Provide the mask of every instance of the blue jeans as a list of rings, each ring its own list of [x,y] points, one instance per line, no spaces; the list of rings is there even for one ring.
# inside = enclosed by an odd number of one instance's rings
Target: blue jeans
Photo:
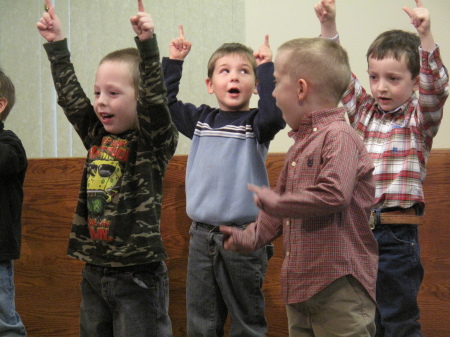
[[[25,328],[18,313],[16,312],[15,305],[15,298],[14,275],[13,262],[9,260],[7,261],[0,261],[0,336],[5,337],[12,337],[27,336]]]
[[[171,322],[168,313],[168,275],[165,263],[161,261],[150,264],[120,268],[112,268],[96,266],[87,264],[82,273],[83,278],[81,284],[82,300],[80,314],[80,337],[168,337],[172,336]]]
[[[418,237],[418,227],[414,225],[387,225],[376,227],[373,231],[379,246],[379,266],[377,282],[377,300],[378,308],[376,314],[377,337],[423,337],[419,321],[420,315],[417,299],[419,290],[424,274],[424,270],[420,260],[420,249]]]
[[[230,336],[242,337],[251,336],[265,336],[267,332],[267,324],[264,314],[265,307],[262,286],[265,275],[267,264],[273,250],[273,245],[268,246],[246,255],[224,250],[222,244],[223,235],[215,231],[211,231],[198,227],[194,222],[190,229],[190,239],[187,280],[187,314],[188,336],[197,337],[212,337],[224,335],[224,326],[229,312],[231,319]]]

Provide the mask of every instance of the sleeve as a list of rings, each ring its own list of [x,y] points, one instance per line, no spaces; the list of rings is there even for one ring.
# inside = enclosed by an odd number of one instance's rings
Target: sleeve
[[[275,87],[273,74],[274,70],[274,66],[273,62],[262,63],[257,69],[258,81],[257,89],[259,94],[258,109],[259,111],[254,120],[253,128],[259,143],[264,143],[272,140],[279,131],[284,128],[286,124],[282,116],[282,112],[276,105],[276,101],[272,94]]]
[[[9,134],[9,130],[7,135],[5,132],[0,133],[0,176],[6,177],[17,174],[23,171],[27,166],[27,160],[25,150],[20,140],[15,136]]]
[[[304,188],[295,188],[294,192],[288,191],[282,194],[272,209],[265,210],[273,216],[295,218],[299,218],[323,216],[340,212],[346,209],[352,200],[353,192],[357,179],[359,156],[359,148],[354,139],[348,132],[341,130],[330,130],[326,136],[325,140],[320,149],[320,166],[317,175],[308,179],[314,181],[314,183]],[[293,169],[287,166],[286,170],[290,169],[298,170],[305,165],[301,161]],[[302,179],[299,175],[301,172],[294,172],[298,179]],[[292,190],[292,188],[286,187],[286,189]]]
[[[86,149],[89,149],[92,139],[102,127],[101,123],[95,114],[94,109],[89,99],[83,90],[75,74],[74,67],[70,60],[70,53],[67,46],[67,40],[46,43],[44,46],[51,64],[51,71],[57,95],[57,102],[62,108],[69,121],[79,135]]]
[[[280,218],[273,217],[260,210],[256,222],[251,224],[244,230],[232,226],[234,243],[241,252],[251,252],[263,247],[282,235],[283,224],[283,220]]]
[[[354,127],[361,118],[362,106],[374,104],[372,96],[368,94],[356,76],[352,73],[350,82],[348,87],[344,94],[343,94],[341,102],[346,109],[350,124]]]
[[[212,110],[214,109],[206,105],[202,105],[198,107],[190,103],[185,103],[182,101],[178,100],[177,96],[179,92],[180,81],[182,76],[182,68],[185,61],[174,60],[164,57],[162,63],[165,83],[167,87],[168,93],[167,95],[169,108],[172,118],[177,128],[182,134],[190,139],[192,139],[198,121],[203,112]]]
[[[421,60],[420,82],[419,91],[419,117],[422,133],[427,137],[432,138],[437,134],[443,115],[443,108],[448,96],[448,81],[449,83],[448,73],[442,62],[440,55],[439,46],[431,53],[420,48]]]
[[[168,109],[167,98],[167,91],[164,82],[156,36],[150,39],[141,42],[136,36],[135,41],[142,60],[140,66],[140,76],[138,102],[138,109],[139,130],[142,137],[148,141],[156,152],[162,153],[169,158],[172,156],[176,149],[178,138],[178,131],[173,123]]]

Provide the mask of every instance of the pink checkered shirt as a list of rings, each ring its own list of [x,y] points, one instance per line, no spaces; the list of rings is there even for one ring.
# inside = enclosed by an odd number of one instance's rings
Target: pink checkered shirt
[[[437,134],[443,114],[443,107],[448,95],[448,73],[441,60],[438,46],[433,52],[428,52],[419,48],[421,56],[421,66],[419,96],[414,93],[402,106],[391,112],[380,111],[372,96],[368,94],[354,75],[348,89],[344,95],[342,102],[347,109],[350,122],[363,139],[367,149],[375,165],[374,177],[376,182],[375,207],[379,208],[394,207],[408,208],[417,202],[424,207],[423,182],[426,175],[426,165],[432,145],[433,137]]]
[[[353,275],[363,285],[374,300],[378,258],[377,243],[369,226],[368,221],[374,195],[373,164],[365,148],[362,140],[346,121],[344,108],[336,108],[331,110],[317,111],[304,117],[298,132],[289,132],[295,143],[289,150],[275,190],[280,196],[275,208],[281,217],[270,216],[264,211],[260,212],[256,222],[248,226],[246,230],[233,229],[233,239],[241,249],[252,250],[263,246],[283,234],[284,258],[281,274],[283,300],[285,304],[304,302],[335,280],[346,275]]]

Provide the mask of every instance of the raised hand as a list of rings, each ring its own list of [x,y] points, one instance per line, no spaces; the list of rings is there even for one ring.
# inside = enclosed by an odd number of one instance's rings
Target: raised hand
[[[183,25],[179,25],[179,37],[176,38],[171,41],[169,47],[169,58],[172,59],[180,60],[184,60],[189,53],[192,45],[192,43],[186,40],[184,33]]]
[[[406,6],[401,8],[407,13],[411,20],[411,24],[416,28],[419,34],[424,33],[430,30],[430,15],[427,9],[423,7],[421,0],[415,0],[417,7],[412,9]]]
[[[316,15],[321,23],[323,24],[330,21],[334,21],[336,17],[336,10],[335,1],[333,0],[320,0],[314,7]]]
[[[48,42],[63,40],[64,36],[62,30],[61,23],[58,17],[55,12],[55,8],[52,5],[51,0],[46,0],[45,6],[46,8],[46,12],[44,12],[41,18],[36,25],[39,32]]]
[[[265,35],[265,40],[258,50],[259,51],[254,52],[254,56],[256,61],[257,66],[264,63],[273,61],[272,60],[272,56],[273,56],[269,43],[269,35]]]
[[[430,15],[428,9],[424,8],[421,0],[415,0],[417,7],[412,9],[405,6],[401,8],[408,14],[411,21],[411,23],[416,29],[421,40],[422,48],[426,50],[431,51],[435,49],[435,43],[431,31]]]
[[[130,20],[132,27],[139,39],[139,40],[143,41],[152,38],[154,33],[154,24],[150,14],[146,13],[144,7],[142,0],[138,0],[138,13],[134,16],[130,18]]]

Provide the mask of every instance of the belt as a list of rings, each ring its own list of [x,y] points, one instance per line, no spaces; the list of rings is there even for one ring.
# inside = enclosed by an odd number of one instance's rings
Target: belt
[[[219,227],[218,225],[214,225],[200,222],[194,222],[197,228],[201,228],[210,232],[219,232]]]
[[[416,215],[416,210],[413,205],[413,207],[405,209],[400,208],[396,207],[391,210],[389,209],[373,209],[370,215],[369,224],[372,229],[378,226],[383,225],[424,225],[424,220],[423,216]]]
[[[120,273],[140,272],[147,271],[153,271],[157,269],[160,265],[162,261],[157,261],[159,262],[153,262],[151,263],[134,265],[122,267],[111,267],[95,265],[90,263],[86,263],[86,269],[103,273],[103,274]]]
[[[219,225],[215,225],[199,222],[194,221],[194,225],[195,224],[197,228],[201,228],[210,232],[214,233],[218,233],[220,232]],[[241,225],[236,224],[232,224],[229,226],[239,227],[237,228],[245,229],[251,222],[247,223],[245,223]]]

